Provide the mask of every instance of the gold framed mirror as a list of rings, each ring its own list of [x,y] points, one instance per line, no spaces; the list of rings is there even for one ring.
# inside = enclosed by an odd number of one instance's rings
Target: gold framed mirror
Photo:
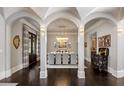
[[[13,39],[13,44],[16,49],[18,49],[20,45],[20,39],[19,35],[16,35]]]

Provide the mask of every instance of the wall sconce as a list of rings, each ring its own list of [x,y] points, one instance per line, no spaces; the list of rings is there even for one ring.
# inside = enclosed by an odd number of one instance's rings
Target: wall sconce
[[[79,28],[79,32],[84,32],[84,26],[82,26]]]
[[[80,26],[79,31],[79,33],[82,37],[84,34],[84,26]]]
[[[118,29],[118,33],[122,33],[123,31],[123,29],[119,28]]]
[[[40,27],[41,35],[44,36],[45,35],[45,31],[46,29],[44,25],[41,25]]]
[[[40,27],[40,31],[45,31],[46,29],[46,27],[42,25]]]

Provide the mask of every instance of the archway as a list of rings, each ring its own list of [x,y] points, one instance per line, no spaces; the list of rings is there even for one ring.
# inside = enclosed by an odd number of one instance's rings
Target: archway
[[[57,58],[59,57],[55,57],[56,59],[56,61],[53,67],[58,68],[57,66],[59,66],[59,68],[78,68],[77,59],[74,64],[73,62],[72,64],[72,60],[69,62],[65,63],[67,62],[63,61],[64,60],[63,55],[64,57],[64,53],[72,53],[73,55],[73,52],[76,56],[78,53],[78,28],[76,24],[72,21],[68,19],[63,18],[59,18],[55,20],[50,23],[47,27],[47,54],[50,54],[51,57],[52,53],[59,53],[63,54],[61,56],[62,61],[61,59],[59,62]],[[69,59],[70,55],[67,55],[67,60],[69,61]],[[52,69],[52,66],[48,64],[50,69],[51,67]]]
[[[46,27],[52,22],[57,19],[61,18],[65,18],[64,19],[72,21],[77,27],[78,29],[78,64],[79,62],[78,67],[78,77],[81,78],[85,78],[84,71],[84,62],[83,53],[83,49],[82,44],[83,46],[83,40],[84,40],[82,36],[83,34],[82,30],[81,32],[79,26],[80,26],[80,22],[79,19],[67,13],[59,13],[61,14],[55,13],[57,14],[50,15],[45,21]],[[47,49],[42,49],[46,47],[47,47],[47,28],[45,29],[42,28],[41,31],[41,35],[42,37],[41,42],[44,43],[40,45],[44,45],[40,47],[43,48],[40,50],[44,51],[44,53],[44,54],[42,54],[41,53],[42,57],[41,55],[42,63],[43,68],[42,66],[41,68],[41,75],[40,73],[42,79],[43,78],[47,78],[47,66],[46,62],[47,64],[46,59],[47,59],[45,55],[44,57],[44,55],[45,54],[46,55],[47,55],[46,52],[47,54]]]
[[[112,21],[113,24],[117,25],[117,20],[112,16],[105,13],[100,13],[102,12],[98,13],[100,12],[96,13],[93,13],[89,15],[83,20],[82,21],[81,23],[84,25],[85,25],[92,20],[99,18],[104,18],[109,20]]]
[[[80,25],[80,19],[77,18],[70,14],[66,13],[54,13],[56,14],[49,15],[46,19],[45,21],[46,27],[53,21],[60,18],[63,18],[68,20],[68,19],[72,21],[74,24],[75,22],[75,24],[78,28]]]
[[[112,73],[112,69],[116,70],[117,68],[117,64],[116,66],[117,62],[117,25],[115,20],[109,16],[109,17],[104,15],[103,16],[99,17],[101,16],[94,17],[90,17],[90,19],[86,19],[89,21],[85,21],[88,23],[85,23],[85,44],[86,42],[85,51],[85,59],[90,62],[94,61],[92,60],[92,56],[95,51],[95,54],[99,54],[99,49],[102,48],[107,48],[109,49],[108,64],[108,72]],[[110,36],[108,37],[110,41],[108,45],[108,43],[105,43],[105,39],[106,36]],[[100,38],[103,38],[104,38],[104,39],[103,41],[100,41]],[[102,46],[101,44],[102,42]]]
[[[18,12],[17,12],[12,15],[8,18],[7,17],[6,24],[6,77],[10,76],[15,72],[25,67],[23,66],[27,64],[25,63],[24,62],[24,61],[22,57],[23,55],[27,57],[25,54],[29,52],[28,51],[27,49],[27,52],[24,54],[22,51],[23,51],[24,47],[22,44],[25,42],[22,41],[25,41],[21,38],[23,37],[23,32],[26,32],[24,27],[24,24],[29,24],[29,26],[34,26],[34,28],[37,23],[40,29],[40,20],[37,16],[24,11],[20,11]],[[14,39],[16,35],[18,35],[20,44],[19,48],[16,49],[13,45],[14,43]],[[15,55],[16,57],[17,58],[13,58],[15,57],[11,55]],[[19,65],[17,61],[18,60],[19,60],[19,62],[20,60]],[[18,53],[18,55],[14,54],[17,53]],[[28,42],[26,42],[25,44],[27,43],[28,45]],[[14,64],[11,62],[15,62]],[[26,36],[25,34],[24,36]],[[17,59],[16,61],[15,59],[16,59]],[[15,52],[12,52],[13,51]],[[15,64],[17,65],[14,65]]]

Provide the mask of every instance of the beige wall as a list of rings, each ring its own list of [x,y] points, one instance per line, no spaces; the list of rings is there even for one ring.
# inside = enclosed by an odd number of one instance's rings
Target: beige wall
[[[13,24],[11,34],[11,68],[19,65],[22,64],[22,36],[23,24],[21,22],[17,21]],[[19,35],[20,39],[20,45],[18,49],[15,48],[13,44],[13,38],[17,35]]]
[[[61,35],[53,34],[55,35],[51,34],[53,35],[48,34],[47,37],[47,52],[49,53],[55,51],[55,49],[53,45],[53,42],[56,42],[56,36],[59,37],[61,37]],[[70,41],[72,45],[70,46],[72,46],[71,51],[77,53],[78,53],[78,35],[76,34],[74,35],[67,35],[68,39],[69,37],[69,43]]]
[[[23,61],[22,54],[23,56],[22,51],[23,51],[22,42],[23,28],[23,24],[26,24],[34,29],[33,25],[32,27],[30,23],[27,23],[23,21],[17,20],[19,21],[17,21],[12,25],[11,30],[11,60],[10,67],[12,68],[9,68],[13,70],[14,69],[21,69],[23,66]],[[20,39],[20,45],[18,49],[15,48],[13,44],[13,38],[17,35],[19,35]],[[29,28],[28,27],[29,30],[28,31],[32,33],[36,34],[36,31],[32,30]]]

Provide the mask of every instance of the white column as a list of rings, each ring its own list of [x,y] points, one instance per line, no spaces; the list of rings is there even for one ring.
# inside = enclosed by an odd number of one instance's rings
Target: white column
[[[47,78],[47,66],[46,61],[47,59],[46,60],[47,54],[47,49],[46,51],[47,47],[47,32],[45,27],[41,27],[40,32],[40,78]]]
[[[78,78],[85,78],[84,65],[84,27],[80,27],[82,28],[79,28],[78,35]]]
[[[7,77],[11,76],[11,69],[10,71],[11,67],[11,29],[10,25],[6,25],[6,33],[5,40],[6,38],[5,42],[6,40],[5,48],[6,46],[5,55],[6,55],[5,58],[6,56],[5,63],[6,61],[5,66],[5,76]]]

